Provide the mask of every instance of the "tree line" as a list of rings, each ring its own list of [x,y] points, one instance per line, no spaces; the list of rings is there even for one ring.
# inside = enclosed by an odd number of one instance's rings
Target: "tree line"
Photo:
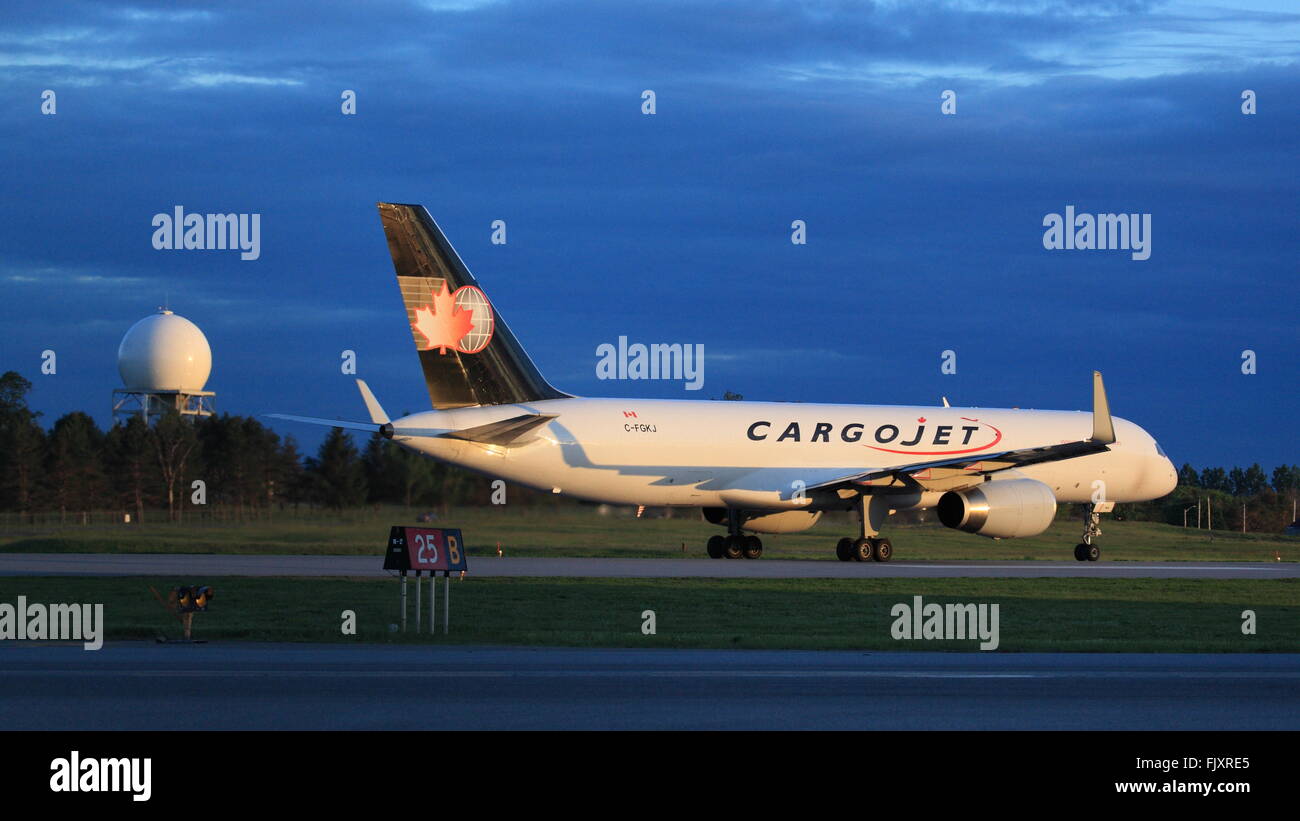
[[[235,518],[255,518],[277,508],[302,505],[339,510],[379,504],[425,507],[489,504],[493,491],[487,478],[421,455],[374,434],[359,449],[349,433],[333,427],[314,456],[303,457],[291,435],[283,438],[254,418],[227,414],[189,421],[172,412],[150,425],[136,416],[103,432],[89,415],[78,410],[61,416],[47,432],[26,404],[31,383],[13,370],[0,376],[0,511],[21,514],[119,510],[140,521],[157,516],[179,522],[197,502],[222,509]],[[1184,463],[1176,490],[1161,500],[1117,505],[1116,516],[1130,519],[1195,524],[1191,509],[1203,502],[1205,520],[1220,529],[1279,532],[1294,519],[1293,509],[1300,492],[1300,465],[1278,465],[1269,474],[1260,466],[1196,469]],[[510,503],[554,503],[554,496],[511,485],[508,489]]]
[[[1117,505],[1116,514],[1120,517],[1196,527],[1199,514],[1201,527],[1238,531],[1278,533],[1294,521],[1297,502],[1300,498],[1300,465],[1278,465],[1269,474],[1257,463],[1245,468],[1208,467],[1198,470],[1186,462],[1178,471],[1178,484],[1170,494],[1158,500]]]
[[[181,522],[197,504],[221,508],[233,518],[256,518],[278,508],[303,505],[340,510],[368,505],[398,504],[410,507],[490,503],[491,487],[485,478],[404,449],[375,433],[360,451],[349,433],[333,427],[314,456],[303,457],[292,436],[282,437],[253,417],[224,414],[189,420],[172,411],[149,425],[138,415],[103,432],[91,416],[81,411],[66,413],[46,431],[26,402],[32,384],[13,370],[0,376],[0,511],[22,514],[57,513],[65,517],[94,511],[119,510],[138,522],[154,518]],[[525,488],[508,487],[510,503],[532,503],[545,496]]]

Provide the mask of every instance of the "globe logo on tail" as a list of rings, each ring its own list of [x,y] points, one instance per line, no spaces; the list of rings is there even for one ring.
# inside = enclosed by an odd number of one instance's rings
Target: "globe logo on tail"
[[[481,352],[491,342],[494,326],[493,312],[485,294],[476,286],[462,286],[452,293],[444,280],[440,292],[432,293],[431,304],[415,308],[413,328],[426,341],[418,346],[419,350],[438,349],[441,356],[449,348],[461,353],[469,354]]]

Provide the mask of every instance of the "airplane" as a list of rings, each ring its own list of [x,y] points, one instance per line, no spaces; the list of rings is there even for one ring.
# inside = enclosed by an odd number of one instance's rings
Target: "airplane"
[[[1099,560],[1100,515],[1118,503],[1162,498],[1176,486],[1176,470],[1152,436],[1136,424],[1111,415],[1101,373],[1094,371],[1092,412],[949,407],[853,405],[737,401],[582,398],[558,390],[543,377],[427,210],[417,204],[377,203],[432,409],[391,420],[364,381],[357,380],[369,423],[270,413],[273,418],[376,433],[406,448],[484,474],[583,500],[615,504],[700,508],[704,520],[727,530],[706,540],[710,558],[757,559],[763,553],[759,534],[798,532],[812,527],[827,510],[853,510],[859,519],[857,538],[840,537],[834,550],[841,561],[890,561],[894,546],[881,532],[888,516],[897,510],[934,508],[943,526],[996,539],[1035,536],[1052,524],[1058,503],[1083,503],[1084,533],[1074,552],[1077,561]]]

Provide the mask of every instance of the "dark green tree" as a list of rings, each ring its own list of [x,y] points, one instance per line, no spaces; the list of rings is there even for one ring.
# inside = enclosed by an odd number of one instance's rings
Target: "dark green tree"
[[[134,522],[144,522],[146,506],[159,496],[159,482],[154,432],[140,416],[132,416],[126,423],[113,425],[104,439],[104,463],[111,488],[123,508],[134,511]]]
[[[350,435],[340,428],[332,428],[322,444],[315,459],[308,460],[307,471],[313,475],[313,485],[317,501],[325,506],[340,509],[364,505],[367,493],[365,469]]]
[[[365,460],[371,501],[399,504],[409,507],[428,500],[439,488],[435,487],[436,461],[419,453],[400,446],[375,434],[367,444]]]
[[[310,500],[310,489],[307,475],[295,439],[290,435],[286,435],[277,450],[274,478],[269,481],[268,490],[269,497],[278,505],[291,504],[296,506],[302,502]]]
[[[158,418],[154,428],[153,441],[163,488],[163,495],[167,502],[169,521],[181,521],[185,500],[189,498],[187,480],[193,467],[192,460],[196,455],[199,445],[198,437],[192,424],[172,410]]]
[[[103,435],[92,418],[83,412],[75,411],[65,415],[56,421],[49,435],[49,445],[46,462],[45,478],[53,504],[64,517],[70,511],[90,511],[102,501],[105,486],[102,468]]]
[[[1245,479],[1244,471],[1239,467],[1233,467],[1228,472],[1228,488],[1231,493],[1236,496],[1244,495]]]
[[[1220,467],[1214,468],[1206,468],[1202,470],[1199,483],[1202,488],[1209,490],[1215,490],[1229,492],[1230,488],[1228,477],[1224,469]]]
[[[1262,468],[1258,463],[1254,463],[1244,471],[1236,487],[1236,495],[1243,496],[1257,496],[1269,487],[1267,476]]]
[[[1279,494],[1290,494],[1300,491],[1300,465],[1283,465],[1276,466],[1272,474],[1272,488]]]
[[[42,467],[46,460],[47,441],[45,433],[36,420],[39,415],[28,408],[26,397],[32,387],[30,382],[14,371],[9,371],[0,376],[0,509],[29,513],[37,507]]]

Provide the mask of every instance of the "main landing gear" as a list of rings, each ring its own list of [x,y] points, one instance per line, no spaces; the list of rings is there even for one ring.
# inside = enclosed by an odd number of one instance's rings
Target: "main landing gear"
[[[744,535],[740,529],[740,519],[737,512],[728,510],[728,526],[729,532],[728,536],[715,535],[709,538],[707,545],[707,552],[710,558],[744,559],[757,559],[761,557],[763,548],[761,540],[755,535]]]
[[[871,561],[888,562],[892,556],[892,544],[888,538],[862,537],[856,540],[846,537],[840,539],[836,547],[837,558],[842,561]]]
[[[888,562],[892,557],[892,544],[888,538],[879,537],[879,528],[889,513],[887,501],[883,497],[863,495],[859,497],[860,536],[857,540],[845,537],[839,540],[836,547],[836,556],[841,561],[867,561]]]
[[[1101,535],[1100,522],[1100,514],[1095,511],[1093,503],[1085,506],[1083,541],[1075,547],[1074,554],[1077,561],[1097,561],[1101,555],[1100,547],[1092,542]]]

